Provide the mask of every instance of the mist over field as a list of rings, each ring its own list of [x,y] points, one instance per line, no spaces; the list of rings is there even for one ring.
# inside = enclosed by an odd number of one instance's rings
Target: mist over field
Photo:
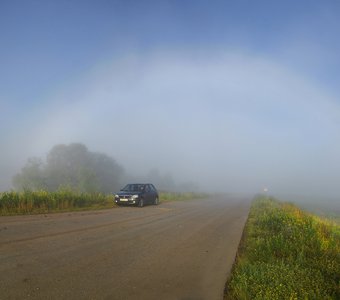
[[[336,79],[340,79],[339,72],[339,5],[307,5],[307,13],[300,10],[291,13],[288,4],[282,8],[263,3],[264,11],[243,14],[247,7],[217,3],[205,10],[203,3],[195,4],[191,15],[187,6],[182,12],[180,2],[130,6],[119,0],[116,6],[77,3],[83,13],[92,17],[87,24],[84,17],[72,10],[66,13],[57,3],[48,8],[42,3],[34,8],[30,7],[33,17],[7,4],[1,15],[6,13],[24,17],[22,23],[8,29],[1,29],[8,46],[7,50],[0,50],[1,63],[5,66],[0,72],[0,101],[2,109],[1,125],[0,190],[12,189],[11,179],[24,165],[29,157],[44,157],[55,144],[83,143],[89,150],[107,154],[123,167],[126,173],[137,180],[144,177],[153,169],[168,175],[178,184],[189,182],[199,186],[200,191],[210,191],[255,194],[268,187],[270,194],[292,197],[299,196],[340,199],[340,92]],[[47,12],[55,26],[51,29],[58,41],[44,40],[46,32],[42,25],[50,23],[41,15]],[[257,20],[264,16],[278,31],[272,31]],[[83,36],[82,25],[89,30],[89,36]],[[229,17],[234,13],[240,16],[240,21]],[[42,42],[32,45],[28,38]],[[72,33],[62,31],[68,26],[72,29]],[[57,19],[64,15],[64,23]],[[155,9],[153,13],[148,10],[151,6]],[[7,17],[2,23],[9,22]]]

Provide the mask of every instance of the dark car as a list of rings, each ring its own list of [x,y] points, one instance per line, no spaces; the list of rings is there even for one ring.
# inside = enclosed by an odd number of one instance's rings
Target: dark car
[[[128,184],[119,192],[115,194],[115,203],[119,205],[133,205],[137,206],[142,207],[147,204],[158,205],[159,201],[159,197],[158,192],[154,185],[149,183],[138,184]]]

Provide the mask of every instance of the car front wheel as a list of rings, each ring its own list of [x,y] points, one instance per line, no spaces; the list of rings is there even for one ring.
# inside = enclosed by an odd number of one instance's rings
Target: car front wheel
[[[143,207],[144,205],[144,200],[142,199],[141,198],[138,204],[139,207]]]
[[[158,205],[159,203],[159,199],[157,196],[154,201],[154,205]]]

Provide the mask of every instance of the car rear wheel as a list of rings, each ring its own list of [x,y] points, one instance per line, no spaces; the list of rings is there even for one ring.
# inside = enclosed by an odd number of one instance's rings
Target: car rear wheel
[[[158,205],[159,204],[159,200],[157,196],[154,201],[154,205]]]
[[[144,205],[144,200],[142,199],[141,198],[138,204],[139,207],[143,207]]]

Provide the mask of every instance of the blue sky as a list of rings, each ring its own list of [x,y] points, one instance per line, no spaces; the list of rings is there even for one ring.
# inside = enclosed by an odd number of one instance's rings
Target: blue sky
[[[200,183],[203,188],[210,187],[221,190],[256,192],[267,186],[274,193],[339,196],[340,164],[340,57],[340,5],[337,1],[7,1],[1,0],[0,5],[0,102],[2,110],[0,136],[2,143],[0,190],[9,188],[12,175],[19,171],[29,156],[45,156],[52,146],[59,143],[83,142],[92,150],[110,154],[123,164],[128,172],[140,174],[147,168],[158,168],[163,172],[170,172],[179,181],[191,180]]]

